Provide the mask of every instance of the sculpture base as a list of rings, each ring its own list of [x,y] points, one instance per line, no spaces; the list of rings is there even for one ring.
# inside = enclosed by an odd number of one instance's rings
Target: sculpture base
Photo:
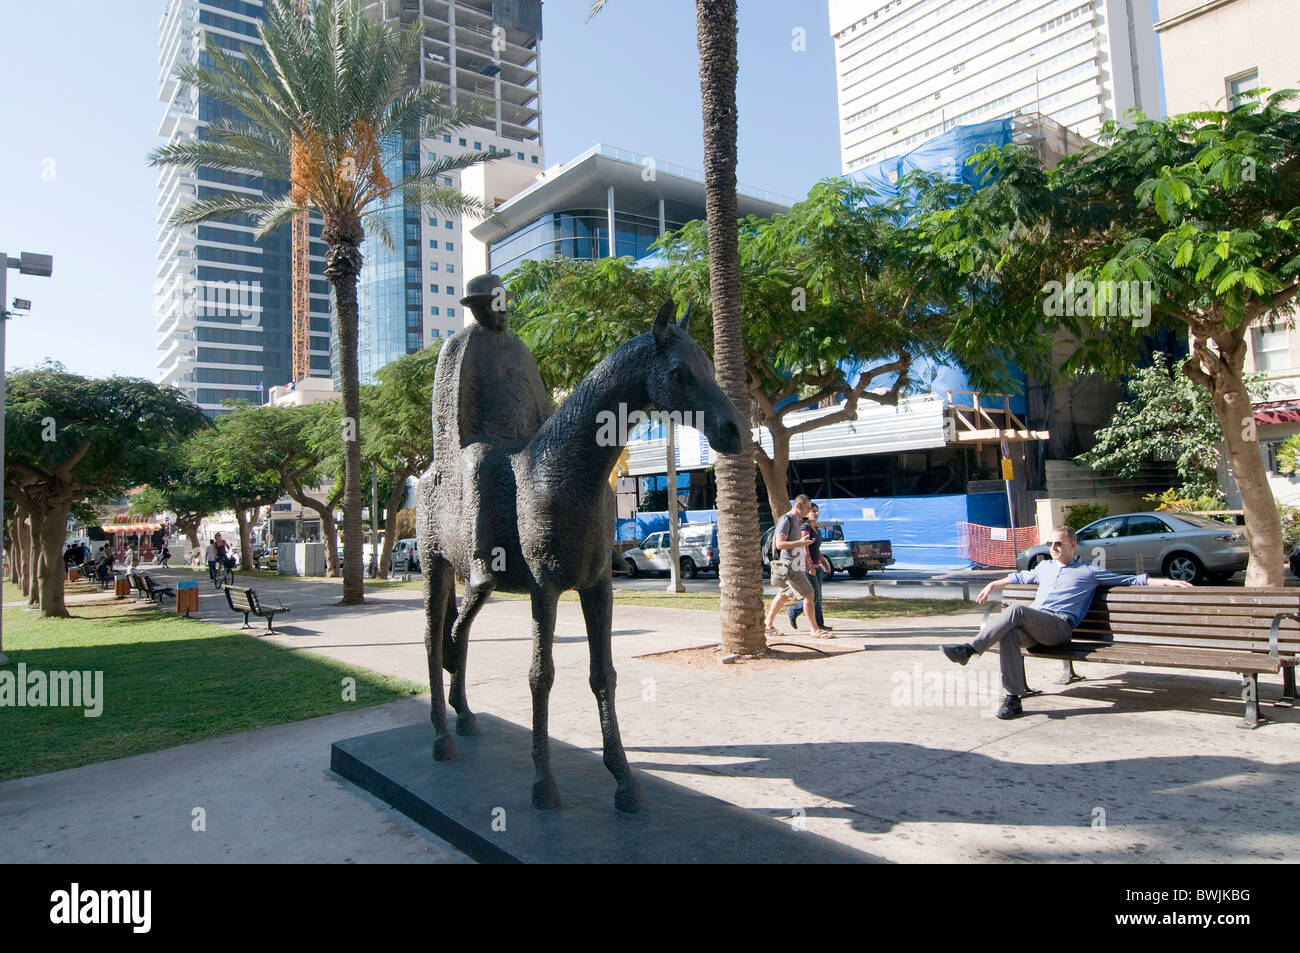
[[[517,724],[479,713],[481,736],[455,738],[458,754],[454,761],[432,761],[433,728],[428,724],[408,726],[334,742],[331,752],[332,770],[383,801],[481,863],[859,863],[875,858],[798,828],[789,820],[761,814],[638,772],[649,810],[639,815],[620,814],[613,809],[615,782],[603,765],[600,754],[551,740],[552,762],[564,807],[540,812],[529,803],[533,781],[530,732]]]

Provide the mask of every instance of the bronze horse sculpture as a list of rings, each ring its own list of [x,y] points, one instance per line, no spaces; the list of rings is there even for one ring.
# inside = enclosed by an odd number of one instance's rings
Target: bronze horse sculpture
[[[651,330],[623,344],[597,365],[523,447],[489,447],[476,471],[487,485],[470,498],[495,511],[485,525],[467,507],[459,448],[434,448],[434,463],[419,481],[417,520],[418,546],[423,559],[427,649],[435,733],[433,759],[446,760],[455,757],[455,743],[448,730],[442,678],[443,667],[452,675],[449,700],[457,715],[457,734],[478,734],[475,717],[468,707],[464,686],[469,628],[488,593],[470,589],[458,614],[455,597],[455,577],[470,578],[472,558],[464,527],[488,525],[499,560],[494,564],[496,588],[530,595],[532,618],[532,755],[536,771],[531,803],[542,810],[561,806],[549,759],[548,698],[554,679],[552,649],[558,596],[571,588],[579,591],[590,651],[590,685],[597,702],[603,741],[603,762],[616,779],[615,807],[633,813],[644,807],[639,787],[629,768],[617,724],[611,643],[612,595],[610,552],[614,537],[615,499],[607,480],[626,438],[611,440],[600,422],[653,408],[666,413],[695,413],[712,447],[723,454],[740,452],[745,421],[715,382],[712,364],[688,333],[689,313],[677,324],[671,299],[657,313]]]

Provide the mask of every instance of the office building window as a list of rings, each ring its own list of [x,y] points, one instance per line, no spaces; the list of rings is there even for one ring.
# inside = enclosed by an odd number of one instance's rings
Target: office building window
[[[1255,358],[1256,371],[1263,372],[1285,369],[1291,366],[1288,328],[1284,325],[1275,328],[1259,327],[1252,329],[1252,342]]]
[[[538,157],[537,155],[533,155],[532,154],[531,159],[532,164],[538,164]]]
[[[454,264],[448,262],[446,269],[447,273],[454,273]]]
[[[453,222],[448,219],[445,223],[445,229],[449,230],[453,229]]]
[[[430,312],[431,316],[439,316],[440,310],[438,306],[434,306],[430,308]],[[436,286],[431,286],[431,290],[436,290]]]
[[[448,176],[442,176],[441,179],[442,183],[447,186],[452,186],[452,179]]]
[[[477,151],[481,151],[482,147],[481,142],[475,141],[473,148]]]
[[[467,143],[465,138],[459,138],[458,142],[460,147],[466,147]]]
[[[429,218],[428,223],[430,227],[436,227],[438,221],[434,218]]]
[[[446,294],[455,296],[455,290],[454,286],[446,286]]]
[[[446,250],[450,251],[454,251],[455,247],[454,242],[450,241],[446,241]]]
[[[439,270],[439,262],[430,262],[430,270],[435,272]]]
[[[436,249],[438,246],[436,241],[432,240],[430,240],[429,245],[431,249]]]
[[[440,337],[440,333],[438,329],[431,329],[430,333],[432,337],[436,339]]]
[[[455,309],[451,307],[447,307],[447,316],[453,319],[456,315]]]
[[[448,143],[448,145],[451,141],[451,136],[449,135],[443,135],[443,139],[444,143]]]
[[[1257,69],[1226,80],[1226,87],[1229,108],[1234,108],[1242,103],[1245,99],[1244,95],[1247,91],[1255,89],[1259,86],[1259,77]]]
[[[517,155],[518,160],[523,161],[525,160],[525,154],[522,152],[518,152]]]

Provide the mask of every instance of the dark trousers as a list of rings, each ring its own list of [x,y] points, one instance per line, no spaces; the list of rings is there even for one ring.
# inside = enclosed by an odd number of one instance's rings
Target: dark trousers
[[[816,624],[819,629],[824,627],[824,623],[822,607],[822,585],[823,571],[819,568],[815,574],[807,574],[814,591],[814,607]],[[799,601],[792,604],[788,611],[788,616],[792,624],[803,611],[803,602]]]
[[[1055,646],[1070,641],[1073,629],[1072,623],[1062,616],[1031,607],[1016,605],[1006,609],[988,623],[971,644],[977,653],[981,654],[996,643],[998,647],[1003,688],[1007,694],[1021,696],[1028,693],[1021,648],[1036,644]]]

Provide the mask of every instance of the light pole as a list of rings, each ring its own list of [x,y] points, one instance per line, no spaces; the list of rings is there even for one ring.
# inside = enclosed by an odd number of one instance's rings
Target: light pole
[[[52,275],[53,256],[26,252],[21,253],[19,258],[11,258],[5,252],[0,251],[0,298],[0,499],[3,494],[4,478],[5,434],[4,430],[5,384],[5,344],[6,322],[9,317],[7,289],[7,272],[10,268],[17,269],[20,274],[48,277]],[[0,665],[7,664],[8,660],[3,651],[3,625],[0,619]],[[3,556],[3,533],[0,527],[0,563]],[[2,578],[0,578],[0,591],[2,591]],[[0,603],[4,598],[0,594]],[[0,514],[4,508],[0,506]]]

